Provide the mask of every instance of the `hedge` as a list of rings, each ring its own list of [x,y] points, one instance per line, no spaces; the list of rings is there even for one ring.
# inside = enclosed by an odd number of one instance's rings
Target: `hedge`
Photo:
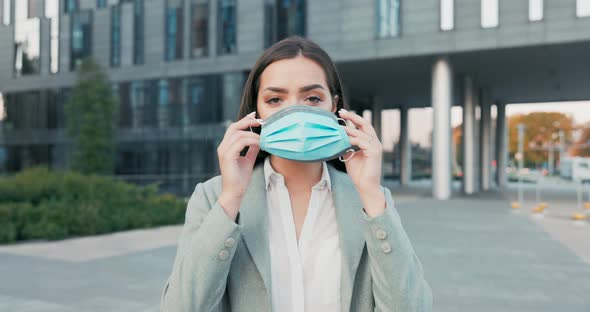
[[[12,176],[0,177],[0,244],[26,240],[55,240],[70,237],[100,234],[133,229],[183,223],[186,205],[183,199],[170,194],[159,194],[157,185],[139,186],[103,176],[82,174],[70,171],[53,171],[43,167],[34,167]]]

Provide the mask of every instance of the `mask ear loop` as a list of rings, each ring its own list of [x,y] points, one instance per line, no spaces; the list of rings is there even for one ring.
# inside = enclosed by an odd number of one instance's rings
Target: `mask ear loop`
[[[349,153],[347,152],[352,152],[352,153],[348,158],[344,159],[343,160],[342,156],[339,156],[339,160],[342,162],[346,162],[353,158],[354,154],[355,154],[355,150],[351,148],[350,148],[343,154]]]
[[[356,151],[354,149],[350,148],[343,154],[349,153],[347,152],[352,152],[352,154],[344,160],[342,156],[339,156],[339,160],[342,162],[346,162],[353,158],[354,155]],[[344,122],[344,125],[342,126],[346,127],[348,124],[346,120],[338,117],[337,120],[337,121],[341,121]]]
[[[247,117],[249,117],[249,118],[254,120],[260,124],[261,126],[264,125],[265,122],[261,119],[257,119],[253,117],[248,115]],[[249,127],[250,131],[253,132],[254,132],[251,127],[250,125]]]

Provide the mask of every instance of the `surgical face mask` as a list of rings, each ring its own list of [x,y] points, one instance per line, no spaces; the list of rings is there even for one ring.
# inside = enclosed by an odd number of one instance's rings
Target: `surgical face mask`
[[[312,162],[329,160],[337,157],[344,162],[352,158],[356,149],[351,144],[343,126],[339,124],[339,119],[346,124],[345,120],[337,117],[331,112],[318,108],[305,105],[295,105],[283,109],[275,113],[265,120],[255,119],[261,124],[260,145],[261,150],[282,158],[304,162]],[[348,152],[353,152],[346,160],[341,157]]]

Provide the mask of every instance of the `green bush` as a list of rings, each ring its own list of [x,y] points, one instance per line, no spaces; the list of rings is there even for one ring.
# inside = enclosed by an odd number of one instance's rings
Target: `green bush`
[[[159,194],[157,185],[139,186],[97,175],[85,175],[69,171],[52,171],[42,166],[25,170],[13,176],[0,177],[0,243],[8,243],[21,240],[42,239],[54,240],[75,236],[93,235],[130,229],[143,228],[179,223],[183,223],[186,204],[182,199],[170,194]]]

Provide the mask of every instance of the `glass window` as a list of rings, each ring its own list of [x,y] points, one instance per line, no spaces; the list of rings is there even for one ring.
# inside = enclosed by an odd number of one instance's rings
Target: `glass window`
[[[237,20],[236,19],[236,0],[220,0],[218,4],[218,54],[231,54],[237,52],[236,35]]]
[[[186,100],[188,107],[188,121],[190,125],[194,125],[198,124],[220,122],[222,118],[221,114],[222,110],[222,107],[219,94],[219,75],[208,75],[204,76],[192,77],[186,80]]]
[[[590,15],[590,0],[577,0],[576,9],[576,13],[577,17],[589,17]]]
[[[110,63],[112,67],[119,67],[121,60],[121,10],[119,5],[111,6],[111,35],[110,39],[111,43],[110,56]]]
[[[498,16],[499,12],[498,4],[498,0],[482,0],[481,5],[481,26],[484,28],[493,28],[498,26],[498,22],[499,18]]]
[[[181,0],[168,0],[166,7],[166,15],[165,19],[166,21],[165,42],[166,46],[165,53],[165,60],[174,60],[182,58],[183,40],[183,5]]]
[[[190,51],[191,57],[199,57],[208,55],[208,34],[209,26],[208,28],[209,18],[209,0],[192,0],[191,7],[191,33],[190,35],[191,47]]]
[[[68,14],[76,11],[79,9],[79,1],[77,0],[64,0],[64,13]]]
[[[43,6],[42,5],[40,2],[40,0],[27,0],[28,4],[27,17],[30,18],[41,17],[39,9]],[[26,2],[21,0],[21,1],[18,2]]]
[[[401,31],[401,14],[400,16],[401,3],[400,5],[401,0],[377,0],[377,34],[379,38],[392,37],[396,37],[400,35]]]
[[[59,69],[59,0],[45,0],[45,17],[50,19],[50,62],[49,66],[50,70],[49,72],[53,74],[57,73]]]
[[[440,23],[441,30],[445,31],[454,29],[454,0],[441,0],[440,5],[440,15],[441,13],[440,19],[441,25]]]
[[[70,42],[70,70],[75,70],[81,63],[83,59],[92,55],[92,13],[91,11],[83,11],[81,12],[77,12],[71,15]]]
[[[107,0],[97,0],[97,8],[105,8],[107,5]]]
[[[140,64],[144,64],[144,4],[143,0],[133,0],[134,6],[134,21],[133,36],[134,40],[133,45],[133,61],[136,65]]]
[[[37,17],[33,19],[26,19],[15,22],[14,31],[14,76],[19,77],[23,75],[36,74],[40,74],[40,21]]]
[[[268,47],[278,41],[291,35],[296,35],[305,36],[306,31],[305,27],[306,21],[306,4],[305,0],[284,1],[285,0],[265,0],[265,46]]]
[[[4,25],[8,25],[11,24],[11,0],[4,0],[2,4],[2,22]]]
[[[529,20],[532,21],[539,21],[543,19],[543,11],[544,9],[543,0],[529,0]]]

